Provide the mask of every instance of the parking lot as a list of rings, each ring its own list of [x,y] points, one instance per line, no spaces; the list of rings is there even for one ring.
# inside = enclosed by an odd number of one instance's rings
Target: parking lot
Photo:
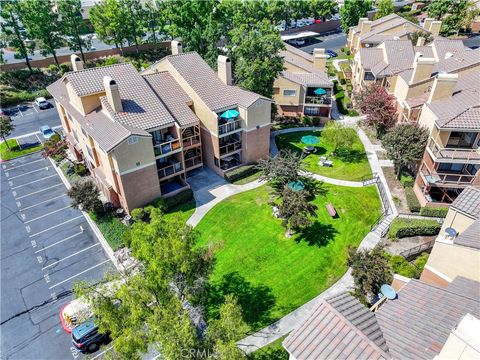
[[[69,335],[64,332],[59,321],[59,310],[72,299],[72,287],[75,281],[83,280],[92,281],[100,279],[106,271],[114,271],[114,268],[81,212],[71,208],[65,187],[49,160],[44,159],[37,153],[1,164],[1,285],[2,291],[1,314],[1,347],[2,359],[65,359],[82,357],[72,347]]]

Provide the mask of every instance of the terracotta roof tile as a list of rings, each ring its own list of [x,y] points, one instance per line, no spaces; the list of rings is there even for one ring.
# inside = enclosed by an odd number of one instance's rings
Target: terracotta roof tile
[[[280,75],[289,80],[304,86],[330,87],[334,86],[329,80],[327,75],[322,76],[322,74],[318,73],[295,73],[288,71],[283,71]]]
[[[480,219],[478,219],[464,231],[457,236],[454,240],[454,244],[477,249],[480,249]]]
[[[462,212],[476,219],[480,218],[480,186],[470,186],[465,188],[455,200],[450,207]]]

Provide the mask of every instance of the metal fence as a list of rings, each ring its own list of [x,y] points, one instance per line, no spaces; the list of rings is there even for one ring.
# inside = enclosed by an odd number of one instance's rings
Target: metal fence
[[[401,252],[399,254],[407,260],[427,250],[429,250],[434,247],[435,240],[431,240],[431,241],[424,243],[414,247]]]

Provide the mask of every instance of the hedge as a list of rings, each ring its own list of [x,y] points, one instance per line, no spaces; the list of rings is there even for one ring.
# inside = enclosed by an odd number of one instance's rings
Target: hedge
[[[390,257],[390,265],[392,272],[409,278],[418,278],[420,277],[425,265],[428,260],[429,254],[424,252],[414,260],[413,264],[409,262],[403,257],[399,255],[394,255]]]
[[[186,189],[173,196],[164,199],[167,210],[167,211],[170,209],[179,205],[187,202],[193,200],[194,196],[193,195],[193,191],[190,189]]]
[[[445,218],[448,212],[449,208],[447,207],[422,207],[420,210],[420,215],[428,217],[432,217]]]
[[[253,165],[247,165],[241,166],[230,171],[226,173],[225,174],[225,179],[230,182],[232,183],[239,180],[255,174],[258,170],[255,164],[251,164]]]
[[[413,190],[414,189],[410,187],[406,187],[408,188],[405,188],[405,193],[408,207],[411,212],[419,212],[421,207],[419,202]]]
[[[395,218],[392,222],[389,229],[388,234],[388,238],[401,238],[413,236],[431,236],[436,235],[439,233],[441,226],[437,221],[433,220],[414,219],[400,218]]]
[[[346,81],[344,75],[342,71],[338,71],[337,74],[338,79],[341,84],[345,84]]]
[[[401,183],[403,187],[413,187],[415,179],[410,175],[403,173],[402,173],[400,177],[400,183]]]

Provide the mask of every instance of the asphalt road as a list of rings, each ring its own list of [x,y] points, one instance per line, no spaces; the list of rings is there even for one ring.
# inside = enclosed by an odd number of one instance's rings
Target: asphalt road
[[[66,194],[66,188],[48,159],[43,159],[38,152],[32,155],[1,163],[1,231],[2,239],[0,244],[1,260],[1,300],[0,313],[1,349],[2,359],[19,359],[23,360],[38,359],[76,359],[82,357],[71,344],[70,335],[64,332],[59,321],[59,310],[72,299],[72,287],[75,281],[82,280],[95,281],[101,278],[105,272],[114,268],[81,212],[70,207],[70,200]]]
[[[343,32],[339,32],[330,35],[317,37],[317,39],[310,39],[311,43],[307,44],[299,49],[308,53],[312,53],[314,48],[323,48],[335,51],[339,50],[342,47],[346,45],[347,41],[347,35]]]

